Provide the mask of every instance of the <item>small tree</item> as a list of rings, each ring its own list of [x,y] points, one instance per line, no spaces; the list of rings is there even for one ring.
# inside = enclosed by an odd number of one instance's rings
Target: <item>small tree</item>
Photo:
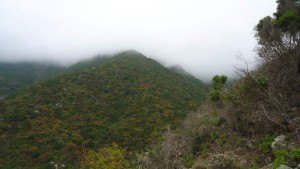
[[[220,75],[217,75],[213,77],[212,82],[212,87],[210,91],[210,97],[212,101],[219,101],[220,99],[220,97],[221,91],[225,84],[227,80],[227,76],[223,75],[219,76]]]
[[[87,151],[86,155],[83,160],[82,163],[82,168],[95,169],[129,169],[129,164],[128,160],[125,159],[125,150],[121,148],[115,143],[114,142],[111,146],[107,146],[103,148],[98,151],[91,150]]]
[[[300,141],[300,135],[299,131],[300,127],[297,121],[299,117],[299,103],[300,93],[299,94],[300,79],[300,0],[277,0],[277,9],[273,16],[268,16],[260,20],[255,28],[258,45],[257,51],[261,62],[256,71],[250,72],[245,72],[244,77],[251,80],[251,85],[253,82],[256,86],[250,86],[249,90],[243,93],[242,97],[244,98],[248,97],[248,106],[251,101],[251,109],[257,109],[257,111],[262,118],[260,118],[263,123],[270,122],[274,125],[267,125],[270,126],[279,127],[283,130],[289,129],[290,131],[294,131]]]

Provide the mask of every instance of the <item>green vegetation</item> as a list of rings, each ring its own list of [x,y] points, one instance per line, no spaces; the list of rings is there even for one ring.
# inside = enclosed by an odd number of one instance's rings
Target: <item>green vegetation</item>
[[[187,155],[183,158],[183,162],[182,160],[184,166],[188,168],[192,167],[194,162],[194,156],[191,154]]]
[[[300,5],[299,0],[277,0],[278,6],[274,17],[269,16],[259,21],[256,27],[256,35],[259,45],[257,49],[260,60],[256,70],[249,71],[248,67],[239,69],[238,74],[240,79],[229,86],[225,86],[226,81],[226,77],[216,76],[212,79],[212,87],[210,91],[210,98],[203,103],[198,111],[189,114],[180,127],[174,130],[167,131],[159,145],[153,147],[154,154],[144,153],[140,159],[140,168],[183,168],[190,167],[188,162],[194,161],[192,168],[196,169],[243,168],[262,168],[267,169],[272,168],[277,169],[280,165],[284,165],[283,168],[298,168],[300,161],[300,144],[299,131],[300,125],[299,121],[300,99],[299,87],[300,85],[300,62],[299,58],[300,36]]]
[[[288,162],[295,161],[299,161],[300,159],[300,149],[289,150],[285,148],[284,149],[280,149],[274,150],[273,155],[274,153],[275,158],[274,161],[274,168],[276,168],[283,164],[284,165],[286,165],[290,163]]]
[[[240,69],[240,80],[226,87],[227,76],[215,76],[212,80],[212,86],[209,97],[198,110],[187,115],[188,111],[196,110],[203,97],[203,84],[177,67],[169,69],[165,68],[156,62],[133,51],[122,53],[112,58],[99,58],[94,60],[98,65],[88,62],[80,62],[68,73],[30,87],[0,103],[0,143],[0,168],[17,168],[21,166],[27,168],[51,168],[53,164],[64,165],[68,168],[75,168],[79,166],[86,168],[123,168],[132,167],[130,161],[136,154],[139,161],[135,163],[140,168],[153,168],[157,169],[174,168],[276,168],[282,164],[294,168],[300,163],[299,120],[300,101],[299,50],[300,38],[299,34],[300,3],[295,0],[277,0],[278,6],[274,17],[269,16],[259,21],[256,27],[256,34],[259,44],[257,50],[261,61],[256,70]]]
[[[299,31],[300,27],[300,14],[299,7],[300,9],[299,1],[297,0],[278,0],[277,2],[278,4],[276,13],[273,15],[275,15],[275,19],[274,21],[283,32],[288,32],[292,34],[295,34]]]
[[[262,138],[260,145],[259,143],[258,149],[262,151],[263,153],[268,154],[272,152],[271,146],[270,146],[274,140],[275,138],[275,136],[265,135],[263,139]]]
[[[52,161],[69,166],[78,166],[82,157],[82,151],[89,149],[96,150],[115,142],[121,147],[127,149],[126,158],[133,157],[136,151],[142,150],[159,138],[162,130],[169,126],[175,128],[185,117],[188,112],[196,110],[205,94],[204,85],[199,81],[192,80],[188,77],[169,70],[153,60],[147,58],[140,54],[134,54],[130,52],[125,52],[116,56],[111,60],[98,66],[64,74],[44,82],[38,83],[3,101],[0,107],[1,112],[0,135],[0,160],[1,167],[12,168],[16,166],[33,167],[46,167]]]
[[[64,68],[58,66],[46,64],[38,63],[1,63],[0,61],[0,99],[1,101],[1,97],[6,97],[11,94],[15,93],[20,90],[33,84],[34,82],[51,77],[59,72],[64,70]]]
[[[69,72],[80,71],[80,70],[94,67],[98,67],[101,64],[107,63],[108,62],[114,59],[113,58],[112,56],[107,56],[103,55],[105,56],[97,56],[91,59],[80,61],[75,64],[70,66],[68,69]]]
[[[221,93],[223,88],[224,87],[227,80],[227,77],[223,75],[219,76],[220,75],[217,75],[213,77],[212,82],[212,86],[210,90],[210,97],[212,101],[219,101],[221,97]]]
[[[95,169],[129,169],[129,161],[125,159],[125,155],[126,151],[118,146],[115,142],[110,146],[106,146],[100,149],[99,151],[89,150],[86,154],[81,165],[82,168]]]

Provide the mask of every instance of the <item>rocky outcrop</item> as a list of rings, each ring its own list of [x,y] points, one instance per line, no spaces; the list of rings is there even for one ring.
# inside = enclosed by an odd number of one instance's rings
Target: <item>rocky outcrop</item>
[[[287,146],[286,137],[285,135],[281,135],[275,138],[273,144],[272,142],[271,148],[274,149],[285,148]]]

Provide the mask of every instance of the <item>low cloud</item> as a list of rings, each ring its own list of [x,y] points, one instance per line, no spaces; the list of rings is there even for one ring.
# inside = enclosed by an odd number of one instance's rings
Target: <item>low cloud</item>
[[[232,74],[237,60],[235,56],[240,53],[251,62],[256,56],[254,49],[256,45],[253,29],[259,19],[274,12],[276,8],[275,0],[215,0],[209,1],[199,0],[101,0],[81,1],[77,0],[3,0],[0,6],[0,61],[49,61],[67,65],[98,54],[108,54],[130,49],[136,50],[169,66],[174,65],[180,65],[189,72],[198,77],[209,78],[215,74]]]

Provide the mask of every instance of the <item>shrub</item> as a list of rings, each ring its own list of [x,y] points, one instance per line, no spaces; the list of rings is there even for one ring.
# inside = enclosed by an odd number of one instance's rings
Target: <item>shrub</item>
[[[294,163],[298,164],[300,159],[300,149],[298,148],[290,150],[286,149],[275,149],[273,153],[275,157],[274,162],[274,166],[275,168],[278,167],[283,164],[284,165],[292,164]]]
[[[254,77],[254,79],[258,86],[265,88],[269,87],[268,86],[268,78],[265,76],[257,76],[259,77]]]
[[[211,90],[210,93],[210,98],[211,100],[216,102],[220,100],[220,91],[218,90]]]
[[[107,146],[99,150],[100,151],[95,151],[91,150],[87,151],[86,155],[83,161],[82,162],[82,168],[97,169],[129,169],[129,163],[125,158],[125,150],[121,148],[115,143],[114,142],[111,146]]]
[[[213,77],[212,82],[212,89],[210,91],[210,97],[212,101],[219,101],[220,99],[221,91],[225,84],[227,80],[227,77],[223,75],[219,76],[220,75],[217,75]]]
[[[261,141],[261,142],[258,147],[259,149],[260,150],[264,153],[266,154],[272,152],[271,145],[275,138],[274,136],[266,135]]]
[[[274,164],[274,168],[276,168],[280,166],[281,164],[286,165],[288,161],[287,162],[288,155],[288,151],[285,149],[279,149],[274,151],[275,158],[273,164]]]
[[[297,149],[293,150],[292,150],[289,155],[290,157],[290,158],[294,159],[298,161],[300,160],[300,148]]]
[[[212,80],[212,88],[215,89],[219,89],[223,88],[227,80],[227,76],[223,75],[219,76],[220,75],[215,75]]]
[[[235,164],[235,160],[232,156],[231,158],[228,154],[216,154],[218,155],[214,155],[211,160],[211,164],[212,164],[211,168],[214,169],[221,169],[219,168],[226,169],[236,169],[241,167],[239,167]]]
[[[187,155],[184,157],[182,162],[185,167],[190,168],[193,166],[194,162],[194,156],[192,154],[188,154],[190,155]]]

